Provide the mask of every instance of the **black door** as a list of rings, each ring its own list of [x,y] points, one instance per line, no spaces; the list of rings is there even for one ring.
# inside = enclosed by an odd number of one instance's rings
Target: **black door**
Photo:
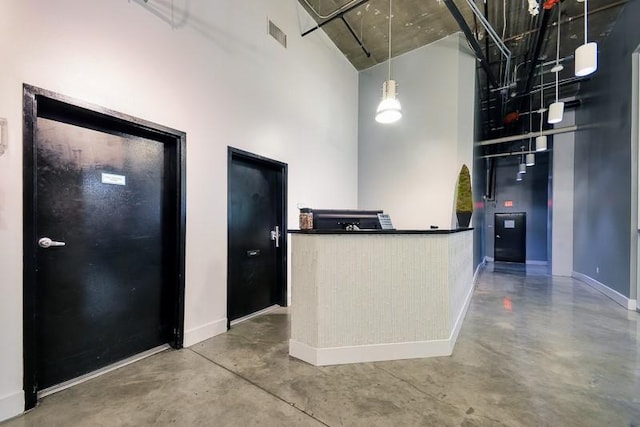
[[[33,268],[33,285],[25,285],[25,328],[32,327],[35,340],[34,348],[24,347],[33,357],[25,362],[25,382],[27,386],[27,370],[34,370],[35,389],[41,390],[96,370],[143,351],[168,343],[178,347],[182,346],[182,292],[180,282],[184,266],[181,210],[177,144],[127,132],[126,126],[93,116],[90,112],[70,108],[67,104],[27,94],[24,101],[36,102],[35,115],[25,127],[32,140],[24,143],[32,157],[25,162],[35,188],[24,187],[32,217],[25,211],[26,225],[32,226],[25,234],[26,270]]]
[[[229,322],[276,304],[286,305],[286,220],[285,216],[286,172],[285,164],[253,155],[233,148],[229,148],[228,179],[228,316]]]
[[[494,256],[495,261],[499,261],[525,263],[526,259],[526,213],[495,213],[495,233]]]

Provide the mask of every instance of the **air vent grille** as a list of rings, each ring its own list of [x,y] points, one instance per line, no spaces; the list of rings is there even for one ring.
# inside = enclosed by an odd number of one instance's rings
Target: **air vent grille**
[[[270,20],[268,20],[268,33],[284,47],[286,48],[287,46],[287,37],[285,33],[276,25]]]

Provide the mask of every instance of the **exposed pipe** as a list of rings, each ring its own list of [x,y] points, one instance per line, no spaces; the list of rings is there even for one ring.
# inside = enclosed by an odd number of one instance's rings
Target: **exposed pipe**
[[[575,126],[571,126],[560,128],[550,129],[546,130],[541,133],[538,131],[520,135],[515,135],[493,139],[481,141],[475,144],[475,146],[485,146],[498,144],[508,142],[516,141],[525,139],[534,138],[543,135],[551,135],[577,131],[579,127]]]
[[[560,58],[559,62],[562,63],[574,59],[574,56],[575,55],[571,54],[563,58]],[[542,67],[557,63],[555,59],[553,60],[542,63]],[[510,86],[511,85],[506,85],[508,86],[502,86],[497,88],[491,89],[491,92],[494,92],[499,91],[506,88]],[[516,71],[518,67],[526,63],[522,62],[524,63],[521,63],[516,66]],[[514,72],[514,77],[517,77],[517,71]],[[518,81],[514,79],[514,83]],[[535,85],[532,89],[533,92],[533,90],[536,86]],[[524,96],[528,95],[529,94],[524,94]]]
[[[565,105],[564,108],[567,109],[575,108],[581,105],[581,101],[578,99],[572,99],[574,100],[565,101]],[[518,112],[519,117],[526,116],[533,113],[538,114],[539,114],[539,110],[535,110],[531,111],[528,111]],[[484,111],[488,108],[484,107],[480,109]],[[489,107],[492,108],[496,108],[494,107]]]
[[[468,41],[475,53],[481,65],[485,71],[489,82],[493,87],[497,87],[498,83],[485,57],[479,44],[478,43],[460,11],[452,0],[443,0],[443,1],[465,35]]]
[[[539,154],[539,152],[534,151],[536,150],[526,151],[519,150],[517,151],[512,151],[503,153],[491,154],[479,156],[477,157],[482,158],[492,158],[501,157],[521,155],[524,154],[524,155],[529,154]],[[546,152],[548,152],[552,151],[551,149],[547,149]]]
[[[302,33],[301,37],[303,37],[317,30],[336,19],[341,18],[345,14],[352,10],[369,1],[370,0],[360,0],[348,7],[342,11],[334,15],[330,18],[320,23],[314,27]]]
[[[349,31],[361,48],[367,57],[371,57],[371,54],[364,45],[351,26],[345,18],[344,15],[339,16]]]
[[[326,15],[322,15],[317,11],[315,9],[308,1],[309,0],[303,0],[304,2],[309,8],[318,18],[323,19],[327,19],[332,17],[335,15],[339,14],[343,9],[347,8],[352,4],[358,0],[353,0]]]
[[[506,62],[504,80],[504,84],[508,83],[510,79],[511,52],[504,43],[502,39],[495,31],[488,21],[482,14],[476,5],[472,0],[467,0],[467,3],[471,9],[475,16],[477,16],[484,28],[487,33],[491,38],[502,54],[506,58]]]
[[[536,37],[535,48],[529,60],[529,71],[524,90],[520,91],[522,93],[528,94],[531,90],[533,83],[533,78],[535,70],[538,65],[538,61],[544,40],[545,33],[552,13],[550,9],[545,8],[542,15],[542,19]]]
[[[612,3],[611,3],[596,9],[589,10],[588,15],[589,16],[598,12],[600,12],[626,4],[629,0],[624,0]],[[503,40],[507,42],[520,39],[521,38],[537,31],[537,29],[533,29],[509,37]],[[561,25],[569,23],[577,19],[580,19],[584,17],[584,13],[576,15],[566,18],[561,21]]]

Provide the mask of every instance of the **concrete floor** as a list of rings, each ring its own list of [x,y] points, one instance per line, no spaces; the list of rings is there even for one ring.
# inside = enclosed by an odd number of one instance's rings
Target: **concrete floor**
[[[196,426],[561,426],[640,426],[640,313],[629,312],[586,285],[569,278],[552,278],[536,270],[491,265],[482,273],[452,357],[358,364],[317,368],[288,356],[288,315],[285,308],[235,326],[231,331],[182,351],[166,351],[43,399],[35,410],[0,425],[4,427],[31,426],[134,426],[157,425]]]

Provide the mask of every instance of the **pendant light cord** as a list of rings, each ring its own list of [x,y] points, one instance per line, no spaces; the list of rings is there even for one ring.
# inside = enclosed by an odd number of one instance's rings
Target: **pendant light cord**
[[[543,129],[544,109],[544,80],[543,69],[543,65],[541,62],[540,73],[541,77],[541,81],[540,110],[540,136],[542,136]]]
[[[532,130],[532,107],[533,109],[532,102],[532,96],[530,93],[529,98],[529,131],[531,134]],[[529,151],[531,151],[531,145],[532,139],[530,136],[529,141]]]
[[[388,68],[388,80],[391,80],[391,40],[392,42],[391,29],[392,9],[392,0],[389,1],[390,4],[389,9],[389,39],[388,56],[389,56],[388,63],[389,61]]]
[[[561,20],[561,2],[558,2],[558,7],[557,30],[557,45],[556,64],[556,68],[559,64],[559,56],[560,42]],[[555,93],[556,103],[558,102],[559,92],[558,85],[559,87],[559,71],[556,72],[555,80],[556,78]],[[585,21],[586,23],[586,18]]]
[[[587,0],[584,0],[584,44],[587,44],[587,15],[588,9],[587,4]]]

